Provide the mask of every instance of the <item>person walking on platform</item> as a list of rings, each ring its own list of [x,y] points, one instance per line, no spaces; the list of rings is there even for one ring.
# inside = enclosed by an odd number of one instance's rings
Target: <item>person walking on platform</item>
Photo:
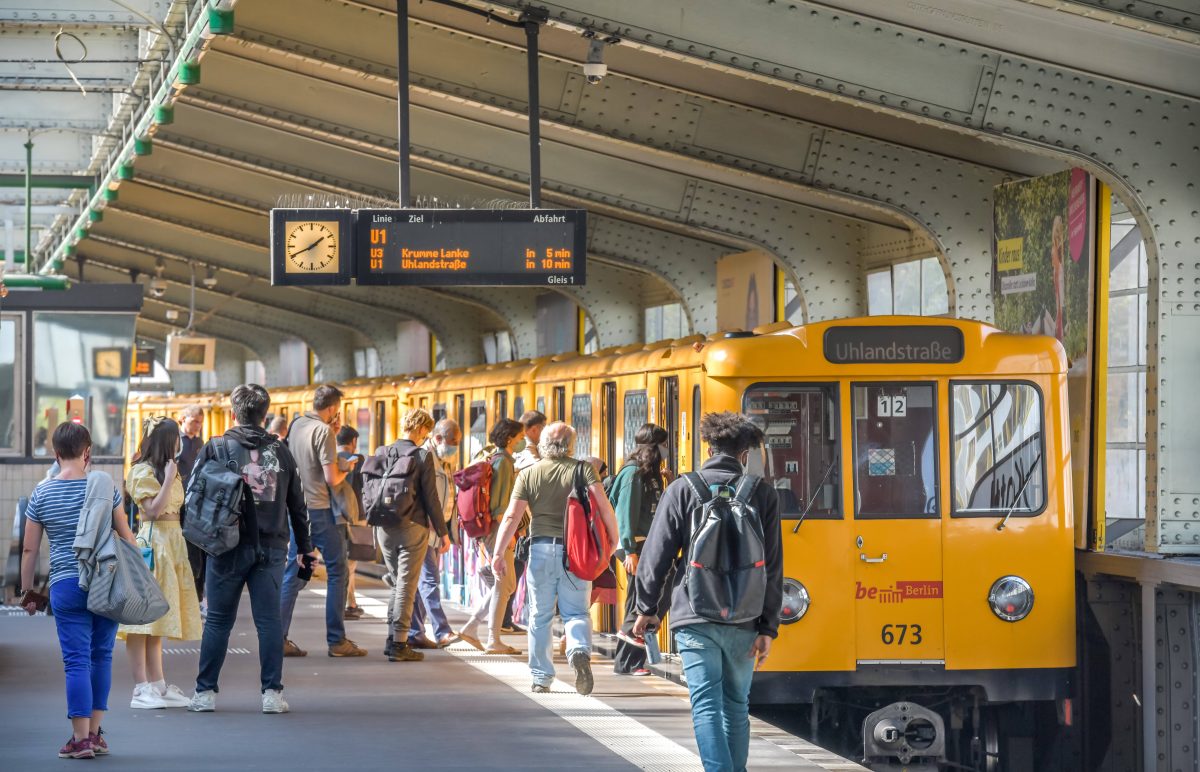
[[[338,463],[339,469],[346,473],[346,477],[332,489],[332,503],[341,533],[346,557],[346,597],[344,603],[344,620],[359,620],[365,612],[357,605],[355,583],[357,561],[349,560],[351,540],[350,527],[359,524],[362,519],[362,487],[361,468],[365,459],[356,450],[360,432],[352,427],[342,426],[337,433]]]
[[[288,432],[287,445],[297,464],[306,503],[311,536],[325,564],[327,576],[326,609],[326,633],[329,657],[363,657],[367,652],[345,637],[344,608],[346,585],[346,564],[342,530],[337,526],[332,507],[331,488],[342,482],[348,474],[337,465],[336,435],[340,427],[341,390],[331,385],[321,385],[314,393],[312,410],[297,418]],[[284,656],[306,656],[307,652],[291,641],[288,635],[298,595],[306,582],[298,577],[302,567],[294,538],[290,546],[281,595],[281,614],[285,640]]]
[[[514,538],[499,543],[496,538],[502,517],[513,491],[516,472],[512,453],[523,451],[526,444],[523,425],[518,421],[502,417],[494,424],[488,439],[496,450],[488,459],[492,469],[489,506],[493,520],[492,527],[487,536],[473,541],[482,555],[480,577],[487,590],[478,602],[458,634],[460,638],[486,654],[521,654],[518,650],[502,642],[500,634],[507,603],[516,588],[517,576],[514,566]],[[493,557],[502,558],[505,565],[504,572],[494,575],[489,565]],[[486,647],[478,639],[478,627],[487,618],[489,626]]]
[[[764,433],[744,415],[725,412],[705,414],[700,423],[701,438],[709,447],[709,458],[698,472],[685,475],[668,485],[642,548],[636,575],[636,606],[639,615],[631,631],[636,636],[652,635],[659,622],[659,598],[670,592],[670,622],[690,694],[696,739],[705,772],[745,772],[749,746],[748,700],[753,673],[767,657],[778,630],[782,600],[782,555],[778,495],[773,487],[745,473],[751,449],[761,446]],[[738,546],[753,548],[755,539],[731,545],[740,528],[761,526],[761,560],[734,583],[717,570],[727,564]],[[713,620],[722,617],[746,619],[731,624]],[[668,579],[680,553],[683,557],[673,579]],[[703,546],[702,554],[691,553],[692,542]],[[704,529],[696,540],[694,528]]]
[[[285,415],[280,414],[273,417],[268,423],[266,431],[282,441],[286,441],[288,433],[288,421]]]
[[[547,417],[539,411],[533,410],[524,412],[518,420],[524,428],[526,444],[523,450],[514,454],[514,463],[516,471],[521,471],[536,464],[541,458],[538,445],[543,430],[547,422]]]
[[[402,510],[395,513],[395,525],[377,526],[376,537],[382,551],[386,568],[393,580],[392,596],[388,615],[388,635],[383,652],[390,661],[421,661],[425,656],[409,643],[411,617],[427,549],[429,545],[429,529],[433,528],[440,542],[437,550],[441,555],[450,549],[450,541],[437,488],[434,455],[422,447],[435,426],[432,416],[423,408],[415,408],[404,416],[401,426],[406,435],[384,451],[384,455],[415,456],[416,463],[409,479],[411,495],[407,496]]]
[[[619,543],[617,558],[623,562],[627,578],[625,618],[618,634],[617,650],[614,659],[614,673],[647,677],[651,673],[646,667],[646,653],[644,641],[630,635],[637,617],[636,602],[636,577],[640,554],[664,488],[662,466],[664,459],[663,445],[669,440],[666,430],[652,423],[646,423],[635,434],[636,447],[612,481],[610,492],[618,523]],[[665,602],[660,600],[657,609],[661,617],[670,601],[667,595]]]
[[[416,648],[440,648],[450,645],[458,640],[441,605],[440,583],[441,573],[439,565],[441,554],[437,548],[440,541],[436,529],[430,527],[430,547],[426,552],[418,587],[419,599],[414,601],[409,631],[409,643]],[[422,447],[433,455],[438,498],[442,505],[443,520],[453,543],[454,519],[456,512],[456,490],[452,478],[455,468],[461,434],[460,426],[453,419],[445,418],[436,424],[432,433]],[[433,626],[434,640],[429,640],[425,633],[425,618],[427,614]]]
[[[21,565],[21,605],[30,616],[49,605],[53,611],[65,670],[67,713],[72,729],[72,737],[58,753],[59,758],[85,759],[110,752],[101,730],[112,678],[111,656],[118,624],[87,610],[87,591],[79,586],[80,569],[74,546],[81,521],[102,520],[92,528],[108,528],[108,520],[121,538],[133,544],[135,538],[129,527],[119,487],[103,471],[89,474],[92,442],[89,431],[81,425],[65,421],[54,430],[51,440],[59,471],[38,484],[28,502]],[[43,533],[48,538],[50,553],[49,598],[33,589]],[[111,508],[94,494],[105,486],[111,489]]]
[[[142,516],[138,541],[152,548],[152,572],[169,605],[168,613],[147,625],[120,625],[117,637],[125,641],[135,684],[130,707],[137,709],[187,707],[189,699],[176,685],[166,683],[163,668],[163,639],[199,641],[202,634],[202,623],[194,581],[180,522],[185,492],[175,460],[181,442],[179,426],[171,419],[161,416],[146,418],[139,448],[126,480],[126,488]]]
[[[591,465],[571,458],[576,434],[571,426],[561,421],[546,426],[540,437],[538,463],[520,473],[495,540],[497,544],[507,544],[516,533],[526,509],[531,512],[531,546],[527,580],[531,603],[530,622],[528,630],[529,660],[533,693],[548,693],[555,674],[551,651],[551,623],[557,606],[566,628],[568,662],[576,673],[575,687],[580,694],[590,694],[594,684],[590,661],[592,643],[589,611],[591,584],[571,574],[564,566],[564,523],[568,497],[573,488],[577,470],[582,472],[588,490],[597,500],[600,518],[610,533],[616,533],[615,515]],[[492,571],[499,576],[510,570],[505,556],[499,553],[492,556]]]
[[[195,693],[187,709],[194,712],[213,712],[219,679],[243,590],[249,591],[252,614],[258,637],[263,713],[284,713],[290,709],[282,694],[283,639],[279,599],[290,539],[302,554],[314,558],[307,511],[297,464],[286,446],[260,427],[271,403],[267,390],[256,383],[236,386],[230,398],[235,425],[221,437],[211,438],[199,454],[198,467],[219,454],[213,444],[222,442],[228,458],[234,458],[252,497],[252,506],[243,505],[238,544],[226,553],[209,558],[206,577],[209,610],[204,626]]]
[[[201,436],[204,416],[203,409],[197,405],[191,405],[182,411],[180,425],[180,451],[177,459],[178,476],[186,490],[196,460],[204,442]],[[201,603],[201,611],[203,611],[206,553],[196,546],[186,542],[188,561],[192,571],[197,597]]]

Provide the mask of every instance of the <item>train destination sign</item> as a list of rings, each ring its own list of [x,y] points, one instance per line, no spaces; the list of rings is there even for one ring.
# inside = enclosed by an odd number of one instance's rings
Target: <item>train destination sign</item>
[[[947,326],[913,326],[837,326],[827,329],[824,336],[824,355],[829,362],[839,364],[871,363],[875,362],[895,364],[950,364],[960,362],[964,356],[964,339],[960,329]]]
[[[579,210],[506,210],[362,209],[355,212],[354,271],[358,285],[580,285],[585,284],[586,212]]]

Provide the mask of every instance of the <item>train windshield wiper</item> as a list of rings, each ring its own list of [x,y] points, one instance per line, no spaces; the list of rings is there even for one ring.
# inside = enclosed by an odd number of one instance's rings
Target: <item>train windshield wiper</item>
[[[1012,504],[1008,509],[1005,515],[1001,521],[997,526],[997,531],[1003,531],[1008,521],[1017,507],[1027,486],[1034,476],[1031,469],[1029,474],[1026,478],[1016,495]]]
[[[814,503],[828,477],[838,463],[840,459],[835,458],[830,464],[819,483],[796,524],[793,529],[792,534],[797,533],[799,528],[802,524],[811,510]]]

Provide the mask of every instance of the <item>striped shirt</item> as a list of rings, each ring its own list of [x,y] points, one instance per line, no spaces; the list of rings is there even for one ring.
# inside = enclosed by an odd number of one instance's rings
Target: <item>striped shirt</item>
[[[27,518],[43,526],[50,544],[50,586],[63,579],[79,576],[78,562],[73,547],[79,520],[86,493],[87,482],[86,478],[68,480],[54,479],[47,480],[38,485],[30,498],[26,511]],[[114,491],[113,506],[114,513],[121,505],[121,492],[117,487]]]

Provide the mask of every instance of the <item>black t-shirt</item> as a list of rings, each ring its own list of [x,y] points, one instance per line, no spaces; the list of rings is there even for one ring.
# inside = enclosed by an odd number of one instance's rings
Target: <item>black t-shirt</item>
[[[199,437],[190,437],[185,434],[181,434],[181,449],[177,461],[179,478],[183,483],[185,488],[193,470],[200,451],[205,442]]]

